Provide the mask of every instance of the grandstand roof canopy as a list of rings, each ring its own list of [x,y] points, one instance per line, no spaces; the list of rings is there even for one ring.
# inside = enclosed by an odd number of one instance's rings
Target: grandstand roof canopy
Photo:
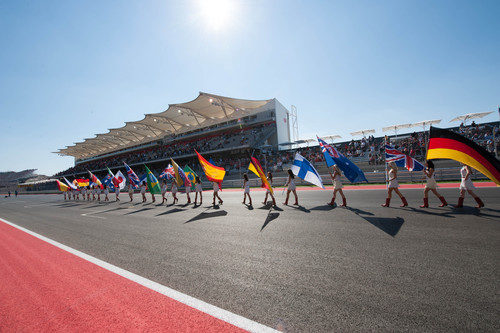
[[[484,117],[487,115],[492,113],[494,111],[489,111],[491,112],[472,113],[467,114],[459,116],[450,120],[450,122],[457,121],[462,121],[464,122],[470,119],[476,119]]]
[[[55,153],[62,155],[72,156],[78,159],[87,158],[151,142],[172,134],[176,135],[247,116],[259,112],[261,108],[272,100],[246,100],[221,96],[200,92],[197,98],[189,102],[177,104],[170,104],[167,110],[159,113],[146,114],[143,120],[131,122],[126,122],[124,127],[111,129],[106,133],[98,134],[93,138],[88,138],[83,141],[59,150]]]

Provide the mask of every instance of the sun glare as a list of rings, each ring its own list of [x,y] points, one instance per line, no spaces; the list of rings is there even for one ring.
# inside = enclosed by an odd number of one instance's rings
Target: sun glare
[[[234,19],[236,6],[235,0],[198,0],[198,7],[199,13],[202,19],[205,23],[208,28],[216,31],[220,31],[229,26]]]

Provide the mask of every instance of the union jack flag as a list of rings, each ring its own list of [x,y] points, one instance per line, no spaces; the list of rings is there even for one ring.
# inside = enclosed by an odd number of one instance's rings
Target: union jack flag
[[[136,188],[141,184],[140,180],[133,170],[124,162],[125,167],[131,184]]]
[[[175,177],[175,173],[174,168],[170,163],[167,168],[165,168],[161,174],[160,173],[159,178],[165,178],[166,176],[166,179],[171,179]]]
[[[393,162],[399,167],[405,167],[409,171],[421,171],[425,168],[421,163],[416,160],[408,155],[401,152],[393,147],[389,145],[386,145],[385,148],[386,163]]]
[[[319,145],[323,154],[326,152],[333,158],[340,158],[338,157],[343,155],[342,154],[338,152],[336,148],[331,146],[323,140],[318,138]]]

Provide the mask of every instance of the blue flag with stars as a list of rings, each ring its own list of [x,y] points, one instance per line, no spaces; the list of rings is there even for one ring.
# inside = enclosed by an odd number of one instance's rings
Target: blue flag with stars
[[[318,142],[325,159],[327,166],[330,167],[336,164],[341,170],[346,178],[352,183],[368,182],[362,170],[343,155],[334,147],[328,144],[323,140],[318,137]]]

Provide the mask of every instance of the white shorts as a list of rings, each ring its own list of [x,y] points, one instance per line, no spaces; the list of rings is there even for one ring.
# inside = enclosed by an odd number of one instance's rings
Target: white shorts
[[[334,181],[334,190],[342,189],[343,188],[343,184],[342,183],[338,181]]]
[[[389,183],[388,187],[391,188],[398,188],[399,186],[397,179],[396,179],[389,181]]]
[[[295,183],[291,183],[289,184],[287,189],[291,191],[296,190],[296,186]]]
[[[251,193],[250,192],[250,188],[248,187],[247,187],[244,189],[244,193],[247,194]]]
[[[460,189],[463,190],[471,190],[475,189],[475,187],[473,183],[470,179],[466,179],[468,180],[462,180],[460,184]]]
[[[425,188],[430,189],[437,189],[438,185],[437,187],[437,182],[434,180],[430,180],[426,182]]]

